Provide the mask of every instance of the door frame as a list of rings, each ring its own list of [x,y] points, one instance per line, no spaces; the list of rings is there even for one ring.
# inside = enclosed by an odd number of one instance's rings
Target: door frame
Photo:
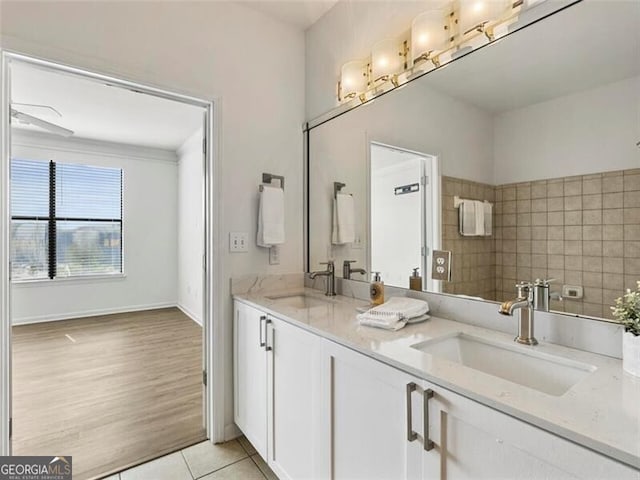
[[[12,399],[11,378],[11,305],[10,254],[10,166],[11,144],[10,97],[10,63],[15,61],[111,84],[115,86],[204,108],[205,122],[203,147],[204,153],[204,212],[203,305],[203,364],[207,379],[205,387],[204,415],[207,438],[214,442],[224,442],[224,385],[222,320],[224,313],[224,303],[220,293],[223,282],[221,256],[223,250],[219,242],[221,191],[219,178],[221,150],[219,132],[220,119],[219,98],[208,99],[144,84],[8,50],[0,50],[1,57],[0,74],[0,456],[11,455],[11,405]]]
[[[429,179],[429,183],[425,185],[421,184],[421,201],[422,205],[421,226],[422,243],[428,250],[422,254],[421,274],[423,279],[423,288],[434,293],[442,293],[442,281],[431,280],[430,261],[434,250],[441,249],[442,221],[440,159],[440,155],[436,153],[426,153],[397,146],[370,139],[366,134],[367,189],[367,212],[368,224],[367,231],[369,240],[367,244],[367,262],[371,270],[372,258],[371,242],[372,237],[371,226],[371,174],[372,148],[375,146],[413,155],[421,158],[421,175]],[[431,209],[426,208],[428,204],[432,205]],[[428,283],[432,283],[431,287],[427,289]]]

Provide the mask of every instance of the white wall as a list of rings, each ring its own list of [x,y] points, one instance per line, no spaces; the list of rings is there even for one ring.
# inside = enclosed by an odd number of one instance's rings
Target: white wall
[[[494,141],[495,147],[494,184],[500,184],[596,173],[640,167],[640,151],[636,145],[640,138],[640,76],[621,81],[496,115],[494,119]]]
[[[202,326],[203,312],[203,290],[204,216],[203,208],[204,202],[203,152],[202,147],[203,136],[202,131],[198,130],[192,134],[178,150],[178,274],[177,287],[178,307]]]
[[[221,183],[221,228],[217,239],[222,257],[222,292],[224,314],[215,318],[225,340],[224,362],[225,378],[225,420],[230,434],[233,430],[232,375],[232,315],[229,278],[252,273],[274,273],[299,272],[302,268],[302,144],[301,125],[304,119],[304,32],[237,3],[227,2],[122,2],[100,1],[93,2],[3,1],[0,5],[0,43],[2,47],[170,89],[182,90],[204,98],[218,98],[220,143],[215,146],[219,154]],[[228,232],[247,231],[251,239],[256,237],[257,189],[263,171],[286,175],[286,243],[280,250],[280,266],[269,266],[267,250],[252,246],[247,254],[228,254]]]
[[[62,279],[12,284],[12,320],[14,324],[62,319],[176,305],[177,277],[177,167],[175,153],[147,148],[133,148],[122,145],[33,134],[13,134],[12,155],[17,158],[46,161],[52,160],[64,163],[76,163],[123,169],[124,182],[123,199],[123,214],[124,278],[115,278],[94,280],[84,279]]]

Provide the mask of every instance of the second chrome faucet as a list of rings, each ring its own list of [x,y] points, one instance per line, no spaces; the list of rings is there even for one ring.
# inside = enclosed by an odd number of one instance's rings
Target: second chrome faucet
[[[523,282],[516,284],[517,294],[517,298],[503,302],[498,310],[501,315],[513,316],[517,309],[519,313],[519,319],[518,334],[514,340],[519,343],[527,345],[534,345],[539,344],[534,335],[534,313],[536,310],[541,311],[549,311],[549,307],[550,299],[563,300],[558,294],[550,293],[549,285],[552,280],[544,280],[536,279],[535,283]]]

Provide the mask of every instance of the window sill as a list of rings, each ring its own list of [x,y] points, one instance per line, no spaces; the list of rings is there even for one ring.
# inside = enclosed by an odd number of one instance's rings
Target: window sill
[[[12,287],[36,287],[71,284],[79,283],[98,282],[111,281],[109,280],[120,281],[126,279],[127,275],[123,273],[121,274],[95,275],[68,277],[63,277],[52,279],[17,280],[11,282]]]

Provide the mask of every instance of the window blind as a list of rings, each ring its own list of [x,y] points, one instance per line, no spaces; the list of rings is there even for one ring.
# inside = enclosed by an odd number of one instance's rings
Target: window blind
[[[117,169],[75,164],[14,159],[11,164],[12,262],[12,279],[19,280],[122,273],[122,169]]]

